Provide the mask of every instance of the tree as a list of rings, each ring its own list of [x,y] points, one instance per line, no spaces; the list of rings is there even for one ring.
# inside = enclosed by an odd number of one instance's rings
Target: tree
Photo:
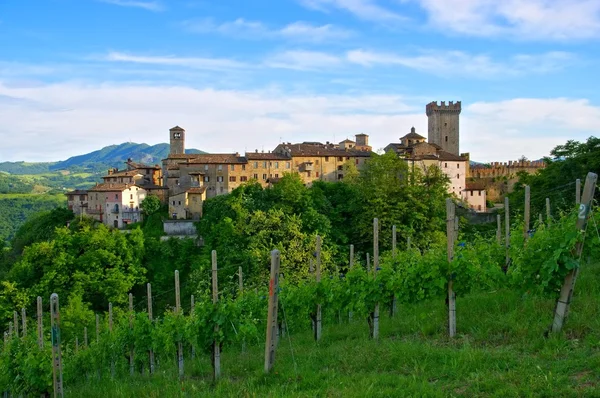
[[[148,215],[148,216],[152,215],[156,213],[160,210],[161,206],[161,203],[159,198],[155,195],[148,195],[141,203],[141,207],[143,210],[144,214]]]

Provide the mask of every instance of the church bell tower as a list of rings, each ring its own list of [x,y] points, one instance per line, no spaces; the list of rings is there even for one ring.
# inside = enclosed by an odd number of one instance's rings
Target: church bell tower
[[[185,153],[185,130],[179,126],[175,126],[169,130],[170,132],[170,155],[179,155]]]

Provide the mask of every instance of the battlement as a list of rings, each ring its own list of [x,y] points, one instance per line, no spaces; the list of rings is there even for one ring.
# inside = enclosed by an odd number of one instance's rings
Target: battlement
[[[426,112],[427,116],[431,116],[434,112],[456,112],[461,113],[461,101],[456,101],[458,102],[451,101],[447,104],[443,100],[439,105],[437,101],[433,101],[426,105]]]
[[[477,178],[482,178],[507,177],[515,176],[517,172],[524,171],[530,174],[534,173],[538,170],[545,167],[546,165],[544,161],[525,161],[494,162],[486,165],[478,164],[471,167],[471,176]]]

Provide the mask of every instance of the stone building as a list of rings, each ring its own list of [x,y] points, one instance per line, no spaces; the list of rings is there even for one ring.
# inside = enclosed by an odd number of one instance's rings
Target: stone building
[[[477,182],[467,182],[463,197],[468,204],[470,208],[478,212],[483,212],[487,211],[487,199],[486,190],[484,184]]]
[[[450,101],[447,106],[443,100],[439,106],[436,100],[426,105],[426,114],[428,118],[428,139],[429,143],[436,144],[443,150],[454,155],[459,156],[459,116],[461,112],[461,101],[456,102]]]
[[[88,190],[81,190],[77,189],[66,193],[67,199],[67,206],[69,210],[72,210],[75,215],[79,216],[87,214],[88,200]]]
[[[128,224],[141,221],[141,203],[145,198],[147,194],[146,190],[141,186],[135,184],[110,182],[99,184],[88,190],[88,202],[87,215],[109,226],[117,228],[122,228]]]

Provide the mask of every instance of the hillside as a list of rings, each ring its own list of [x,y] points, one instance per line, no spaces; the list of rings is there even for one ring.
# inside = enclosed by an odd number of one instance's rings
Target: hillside
[[[6,172],[15,175],[27,175],[40,174],[65,170],[72,172],[84,171],[89,172],[102,172],[111,167],[115,167],[122,168],[125,161],[130,158],[137,162],[152,164],[160,163],[160,161],[168,156],[169,150],[169,144],[163,143],[151,146],[144,143],[140,144],[134,143],[123,143],[118,145],[111,145],[89,153],[72,157],[63,161],[49,162],[4,162],[0,163],[0,172]],[[188,149],[185,153],[205,153],[205,152],[195,149]]]

